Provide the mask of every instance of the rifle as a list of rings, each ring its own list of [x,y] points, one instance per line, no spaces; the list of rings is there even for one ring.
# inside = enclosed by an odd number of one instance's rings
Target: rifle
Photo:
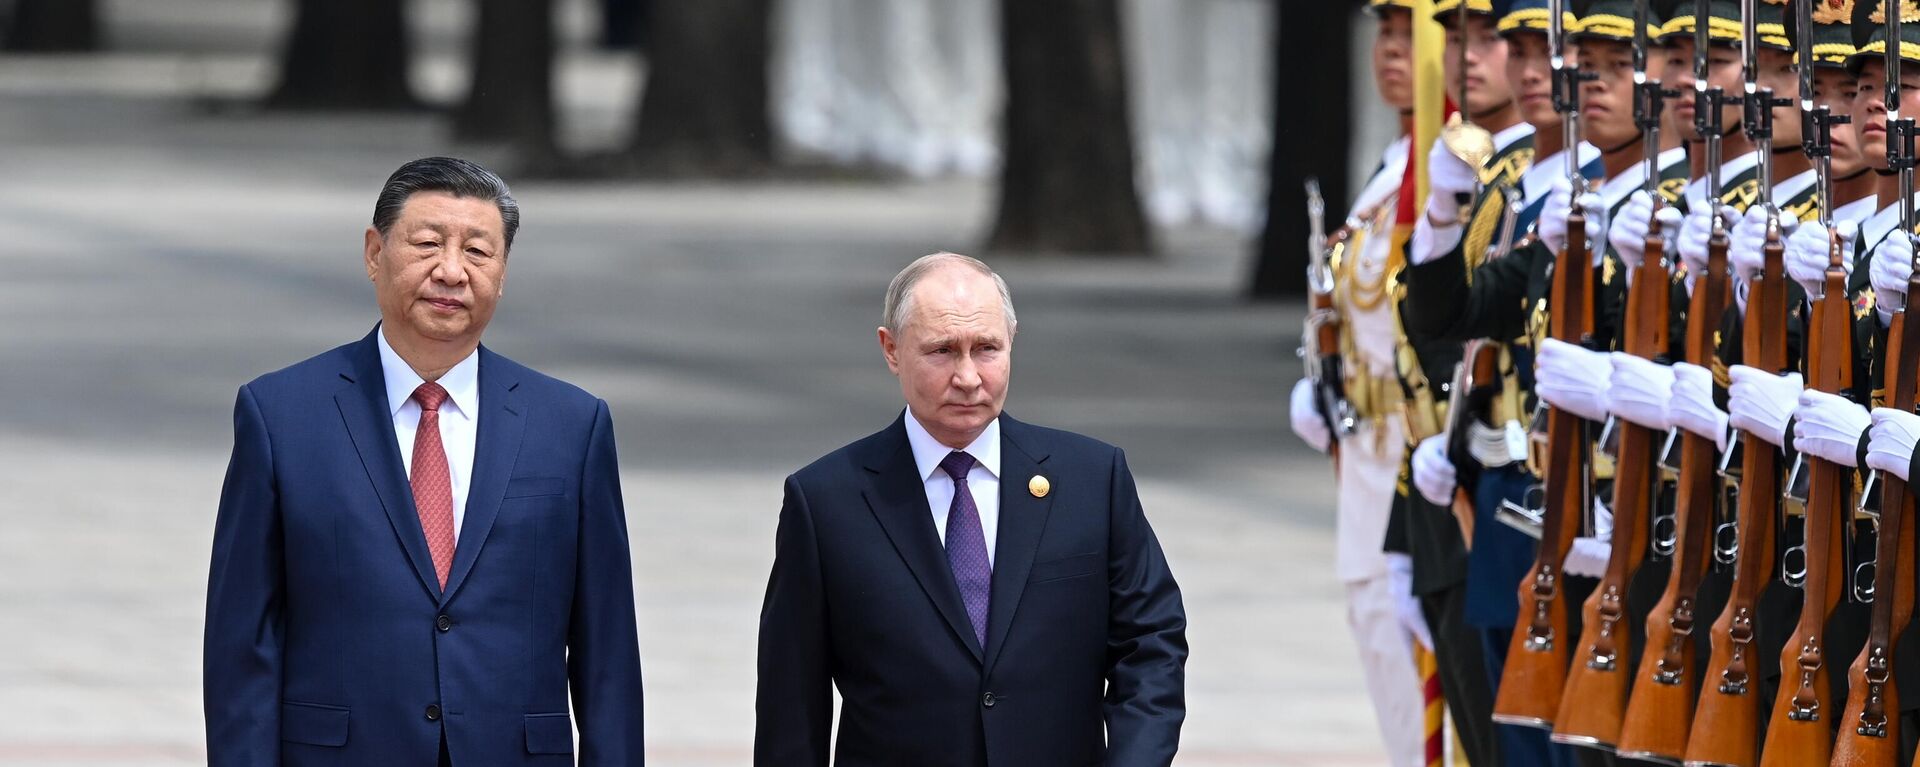
[[[1681,437],[1681,464],[1676,507],[1676,543],[1672,572],[1661,598],[1647,616],[1645,646],[1637,680],[1631,693],[1618,750],[1621,757],[1673,763],[1682,761],[1692,727],[1696,662],[1692,633],[1695,627],[1698,587],[1704,576],[1712,541],[1708,537],[1716,488],[1716,441],[1688,432]],[[1696,110],[1695,126],[1705,145],[1708,195],[1712,224],[1706,273],[1697,275],[1690,300],[1685,342],[1687,361],[1700,367],[1712,364],[1714,332],[1724,312],[1727,294],[1727,235],[1719,207],[1721,112],[1725,94],[1708,84],[1709,0],[1696,0],[1694,57]]]
[[[1897,715],[1899,698],[1891,676],[1893,650],[1914,610],[1913,527],[1914,501],[1907,482],[1889,474],[1878,478],[1881,485],[1880,512],[1867,643],[1849,670],[1849,692],[1832,763],[1838,767],[1893,767],[1900,747]],[[1915,120],[1900,114],[1900,14],[1896,8],[1886,8],[1888,140],[1889,165],[1899,173],[1901,216],[1899,230],[1889,236],[1913,237],[1914,209]],[[1916,375],[1920,373],[1920,314],[1902,309],[1893,317],[1886,351],[1888,406],[1912,413],[1915,405]],[[1920,279],[1909,278],[1909,291],[1920,285]]]
[[[1607,570],[1583,606],[1583,630],[1555,720],[1553,741],[1612,751],[1618,743],[1631,679],[1621,659],[1631,657],[1633,638],[1627,628],[1626,592],[1646,550],[1658,486],[1657,456],[1662,433],[1616,418],[1618,434],[1614,488],[1614,524]],[[1650,218],[1643,262],[1635,272],[1624,321],[1624,352],[1649,359],[1666,354],[1668,344],[1669,276],[1659,224]],[[1635,112],[1647,153],[1644,190],[1659,206],[1658,177],[1660,114],[1665,94],[1660,83],[1647,77],[1647,59],[1650,0],[1637,0],[1634,19]]]
[[[1534,565],[1519,584],[1519,612],[1492,717],[1497,722],[1552,729],[1567,675],[1567,607],[1561,591],[1562,564],[1591,505],[1588,469],[1590,438],[1586,422],[1577,415],[1555,407],[1548,414],[1548,462],[1543,480],[1545,507],[1540,544]],[[1576,201],[1568,212],[1566,245],[1554,264],[1550,296],[1550,329],[1554,338],[1570,343],[1589,344],[1593,330],[1592,268],[1583,209]],[[1568,65],[1564,55],[1563,0],[1549,0],[1548,52],[1553,71],[1553,105],[1563,116],[1568,176],[1574,191],[1570,200],[1577,201],[1587,186],[1579,168],[1579,70]]]
[[[1793,767],[1810,764],[1827,764],[1832,756],[1830,674],[1825,655],[1827,622],[1835,606],[1843,599],[1851,512],[1852,469],[1802,454],[1799,460],[1807,479],[1803,578],[1798,579],[1803,603],[1796,629],[1781,652],[1782,683],[1775,702],[1762,755],[1761,767]],[[1829,260],[1820,295],[1812,297],[1807,360],[1808,386],[1825,392],[1839,393],[1852,385],[1852,327],[1840,239],[1830,238]],[[1810,65],[1802,70],[1802,112],[1808,128],[1803,138],[1815,160],[1823,195],[1830,194],[1828,127],[1845,119],[1831,116],[1826,108],[1812,106]],[[1801,61],[1810,61],[1810,0],[1793,0]],[[1865,757],[1870,743],[1842,744],[1841,749]],[[1821,218],[1831,233],[1830,197],[1822,197]],[[1891,765],[1891,758],[1876,761]],[[1842,717],[1841,732],[1848,730]]]
[[[1778,450],[1761,440],[1750,440],[1741,454],[1741,488],[1738,496],[1735,581],[1729,600],[1710,632],[1711,653],[1686,752],[1687,762],[1748,767],[1757,757],[1761,697],[1752,689],[1758,596],[1773,580],[1781,478]],[[1744,124],[1759,154],[1759,199],[1768,212],[1768,235],[1762,250],[1762,270],[1750,281],[1749,302],[1742,331],[1743,357],[1752,367],[1771,372],[1788,372],[1786,341],[1787,292],[1778,209],[1774,206],[1771,186],[1772,108],[1793,103],[1775,98],[1771,89],[1757,87],[1757,0],[1743,0],[1745,64]]]
[[[1307,280],[1310,296],[1309,313],[1303,328],[1299,355],[1314,389],[1319,413],[1333,438],[1329,444],[1329,454],[1338,462],[1339,439],[1352,434],[1358,419],[1344,392],[1343,369],[1339,343],[1341,320],[1334,305],[1335,279],[1332,260],[1341,256],[1349,240],[1349,234],[1361,224],[1350,219],[1335,235],[1330,246],[1324,230],[1324,202],[1317,179],[1309,177],[1305,182],[1310,228]]]

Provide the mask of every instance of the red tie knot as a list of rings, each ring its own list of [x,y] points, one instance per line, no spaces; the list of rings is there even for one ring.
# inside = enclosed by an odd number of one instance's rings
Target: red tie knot
[[[424,411],[437,411],[450,395],[442,386],[435,382],[423,382],[414,392],[411,398],[419,403]]]

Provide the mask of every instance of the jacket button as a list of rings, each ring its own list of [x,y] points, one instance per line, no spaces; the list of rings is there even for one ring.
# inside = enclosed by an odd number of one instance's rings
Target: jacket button
[[[429,721],[438,721],[441,717],[441,708],[436,704],[429,704],[425,710],[425,718]]]
[[[996,696],[991,692],[987,692],[983,695],[982,702],[983,707],[991,709],[996,705]]]
[[[452,627],[453,623],[450,617],[446,615],[439,615],[435,624],[438,631],[447,632]]]

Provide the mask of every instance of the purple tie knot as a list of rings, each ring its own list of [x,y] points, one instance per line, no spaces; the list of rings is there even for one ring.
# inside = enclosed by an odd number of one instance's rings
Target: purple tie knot
[[[941,461],[940,468],[944,471],[957,483],[965,482],[970,471],[977,462],[971,455],[963,451],[954,451]]]

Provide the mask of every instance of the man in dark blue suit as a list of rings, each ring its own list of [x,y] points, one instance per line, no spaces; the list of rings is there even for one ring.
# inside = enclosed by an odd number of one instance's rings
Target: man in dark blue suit
[[[377,294],[383,321],[363,339],[255,380],[239,389],[234,445],[215,528],[205,630],[204,691],[210,765],[393,765],[573,765],[574,723],[579,727],[581,765],[643,765],[641,677],[628,542],[610,414],[603,400],[499,356],[479,343],[501,295],[518,207],[500,177],[463,159],[431,158],[408,163],[388,178],[365,236],[364,263]]]
[[[1145,767],[1171,764],[1184,718],[1185,617],[1180,593],[1142,509],[1122,451],[1089,438],[1023,423],[1002,414],[1017,318],[1004,282],[978,260],[945,252],[920,259],[896,276],[888,290],[878,342],[907,399],[907,411],[888,428],[834,452],[787,478],[773,566],[761,616],[755,764],[761,767],[827,766],[833,686],[843,698],[834,763],[846,767]]]

